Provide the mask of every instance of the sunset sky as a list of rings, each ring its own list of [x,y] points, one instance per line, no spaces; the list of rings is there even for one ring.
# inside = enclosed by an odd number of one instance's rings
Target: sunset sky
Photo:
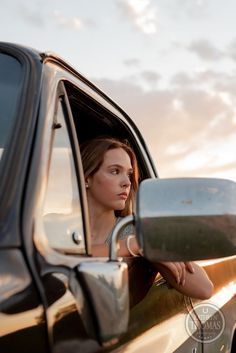
[[[236,28],[235,20],[236,8],[236,0],[68,0],[0,0],[0,29],[1,41],[8,41],[27,45],[43,51],[53,51],[66,60],[96,84],[126,111],[136,123],[143,134],[157,167],[160,177],[191,176],[209,176],[226,178],[236,180]]]

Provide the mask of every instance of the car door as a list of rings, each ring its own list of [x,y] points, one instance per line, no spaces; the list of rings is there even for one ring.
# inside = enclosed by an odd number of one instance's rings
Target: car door
[[[235,349],[235,341],[234,343],[234,347],[232,347],[233,340],[236,330],[235,322],[236,324],[236,256],[230,256],[232,257],[221,258],[208,261],[199,261],[204,267],[210,278],[214,284],[214,292],[212,297],[206,301],[200,302],[196,300],[193,300],[193,304],[194,310],[198,316],[202,324],[202,335],[201,340],[203,343],[205,353],[220,352],[233,352]],[[199,333],[196,331],[193,335],[196,340],[199,340]]]

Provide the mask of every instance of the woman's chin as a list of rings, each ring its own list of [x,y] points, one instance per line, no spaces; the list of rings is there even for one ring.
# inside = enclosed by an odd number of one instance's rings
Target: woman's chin
[[[125,207],[125,201],[121,200],[122,201],[117,202],[115,209],[118,211],[122,211]]]

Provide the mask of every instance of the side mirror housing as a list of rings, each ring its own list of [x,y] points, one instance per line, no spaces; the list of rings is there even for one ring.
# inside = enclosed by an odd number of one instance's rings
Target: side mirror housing
[[[137,197],[137,207],[135,221],[138,240],[144,256],[151,261],[185,261],[207,259],[230,256],[236,254],[236,183],[228,180],[205,178],[179,178],[177,179],[148,179],[143,181],[140,185]]]
[[[96,326],[90,330],[90,334],[99,340],[102,346],[107,347],[117,342],[122,334],[127,331],[129,316],[129,300],[128,277],[128,273],[127,264],[119,260],[115,261],[96,260],[92,261],[82,262],[77,268],[77,274],[79,277],[87,297],[90,301],[93,312],[94,318],[96,321]]]

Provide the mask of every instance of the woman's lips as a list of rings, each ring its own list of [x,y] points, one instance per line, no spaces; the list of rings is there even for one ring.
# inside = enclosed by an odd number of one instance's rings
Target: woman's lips
[[[124,192],[125,193],[122,193],[118,194],[119,198],[126,200],[128,196],[128,194]]]

